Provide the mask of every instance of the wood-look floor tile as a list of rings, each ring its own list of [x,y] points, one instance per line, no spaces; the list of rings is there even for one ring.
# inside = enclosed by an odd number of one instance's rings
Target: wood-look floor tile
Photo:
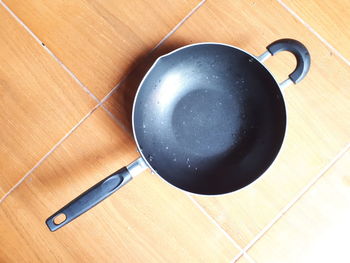
[[[103,98],[129,71],[137,63],[164,37],[201,1],[197,0],[180,0],[176,1],[166,0],[124,0],[120,1],[102,0],[92,1],[76,0],[66,1],[62,0],[58,1],[29,0],[25,1],[15,0],[6,0],[5,2],[9,7],[53,52],[99,99]]]
[[[350,229],[349,225],[350,217],[349,204],[350,206],[350,152],[348,151],[336,164],[313,185],[279,221],[275,224],[272,227],[248,252],[257,262],[266,262],[270,263],[285,262],[285,263],[294,262],[306,263],[313,262],[325,263],[332,262],[349,262],[349,255]]]
[[[96,103],[60,66],[26,31],[4,8],[0,6],[0,136],[0,198],[14,185],[79,121],[93,108]]]
[[[283,0],[284,3],[307,23],[319,34],[339,51],[350,61],[350,29],[349,25],[350,17],[350,1],[338,0],[324,0],[320,1],[314,0],[310,0],[306,1],[302,0]]]
[[[136,147],[131,137],[121,129],[114,122],[103,110],[99,109],[91,116],[26,180],[0,205],[0,262],[174,262],[229,262],[239,253],[231,242],[198,208],[184,193],[170,186],[157,176],[147,172],[134,179],[115,194],[82,216],[55,232],[50,232],[45,224],[45,219],[83,191],[109,174],[137,158]]]
[[[299,22],[276,1],[208,1],[179,28],[161,47],[154,56],[142,65],[106,103],[107,108],[117,116],[119,120],[130,128],[131,111],[133,96],[144,73],[156,57],[168,51],[186,44],[209,41],[222,42],[235,45],[257,55],[263,53],[267,45],[273,41],[282,38],[294,38],[305,44],[310,51],[312,60],[310,72],[306,78],[296,86],[288,87],[284,95],[288,113],[288,129],[284,144],[279,157],[269,171],[259,180],[254,184],[238,192],[229,195],[214,197],[195,197],[200,203],[223,227],[242,246],[247,245],[299,192],[314,177],[341,151],[350,140],[350,95],[349,91],[350,83],[350,70],[344,62],[333,54],[324,44]],[[284,80],[294,67],[295,61],[291,55],[282,53],[267,60],[267,65],[279,81]]]
[[[241,256],[237,261],[234,262],[237,263],[254,263],[246,256],[245,255]]]

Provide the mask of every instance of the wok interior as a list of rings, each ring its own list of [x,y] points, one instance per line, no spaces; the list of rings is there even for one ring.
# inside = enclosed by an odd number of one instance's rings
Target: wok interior
[[[234,191],[247,185],[259,177],[270,165],[277,155],[284,137],[286,121],[284,102],[278,86],[272,76],[261,64],[248,54],[235,48],[218,44],[200,44],[181,49],[157,61],[142,83],[135,101],[134,116],[134,131],[141,153],[156,172],[168,182],[186,191],[201,194],[220,194]]]

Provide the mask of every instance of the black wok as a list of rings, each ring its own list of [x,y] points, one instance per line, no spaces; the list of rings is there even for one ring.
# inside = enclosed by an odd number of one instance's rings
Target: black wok
[[[121,169],[95,185],[48,218],[46,223],[51,231],[58,229],[94,206],[117,190],[145,169],[149,168],[175,187],[193,193],[207,195],[216,195],[232,192],[250,184],[264,173],[277,156],[283,142],[286,126],[286,111],[281,89],[304,78],[310,68],[310,57],[308,51],[300,42],[290,39],[281,39],[269,45],[266,52],[260,56],[256,57],[236,47],[218,43],[202,43],[185,46],[157,59],[140,84],[133,106],[133,127],[134,137],[141,157],[128,166]],[[284,50],[291,52],[297,59],[297,67],[285,82],[278,84],[272,75],[262,63],[268,57]],[[64,216],[60,223],[56,220],[59,215]]]

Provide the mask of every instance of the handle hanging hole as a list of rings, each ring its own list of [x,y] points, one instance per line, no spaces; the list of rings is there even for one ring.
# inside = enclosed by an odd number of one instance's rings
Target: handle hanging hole
[[[55,225],[59,225],[63,223],[67,218],[65,214],[61,213],[59,214],[55,217],[54,217],[53,221]]]

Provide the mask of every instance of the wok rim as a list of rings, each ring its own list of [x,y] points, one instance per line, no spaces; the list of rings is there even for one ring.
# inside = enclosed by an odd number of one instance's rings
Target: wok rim
[[[245,50],[235,46],[228,44],[216,42],[200,42],[183,46],[172,51],[157,58],[144,76],[138,87],[133,101],[132,114],[132,127],[133,137],[137,147],[137,150],[140,155],[142,159],[153,174],[155,174],[168,184],[188,194],[200,196],[221,196],[229,194],[240,191],[257,182],[263,175],[269,171],[280,155],[280,153],[285,141],[288,124],[287,109],[284,98],[282,90],[279,84],[274,76],[271,72],[263,63],[258,60],[258,56],[253,55]],[[215,194],[207,194],[192,192],[185,189],[179,187],[173,184],[168,181],[158,173],[148,161],[141,150],[136,134],[135,125],[135,110],[140,91],[144,83],[148,76],[157,65],[159,61],[180,51],[184,49],[196,46],[200,46],[202,45],[225,46],[235,49],[244,53],[248,55],[252,58],[256,60],[270,75],[274,81],[282,101],[285,119],[285,124],[284,131],[282,137],[282,141],[276,154],[271,160],[270,163],[264,172],[262,173],[255,179],[241,188],[232,190],[232,191]]]

